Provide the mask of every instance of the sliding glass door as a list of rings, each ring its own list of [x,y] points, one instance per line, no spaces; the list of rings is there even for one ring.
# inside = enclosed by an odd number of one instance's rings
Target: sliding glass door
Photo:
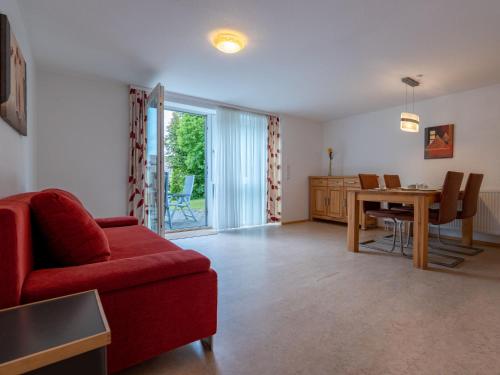
[[[146,166],[146,193],[145,197],[146,203],[146,223],[148,228],[163,236],[164,226],[164,183],[165,179],[164,174],[164,160],[163,156],[164,152],[163,138],[164,102],[164,87],[159,83],[149,95],[147,111],[147,135]]]

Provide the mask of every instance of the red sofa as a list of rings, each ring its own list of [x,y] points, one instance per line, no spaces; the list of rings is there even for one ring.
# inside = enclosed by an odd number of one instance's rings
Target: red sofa
[[[93,289],[98,290],[111,330],[112,342],[108,349],[108,368],[110,373],[129,367],[164,352],[200,339],[208,338],[215,334],[217,321],[217,273],[210,268],[210,259],[192,250],[184,250],[137,223],[136,218],[126,217],[95,219],[105,232],[111,249],[111,259],[107,261],[77,266],[58,268],[37,265],[37,253],[43,251],[43,241],[38,240],[37,228],[30,215],[30,202],[35,193],[26,193],[0,199],[0,309],[21,304]]]

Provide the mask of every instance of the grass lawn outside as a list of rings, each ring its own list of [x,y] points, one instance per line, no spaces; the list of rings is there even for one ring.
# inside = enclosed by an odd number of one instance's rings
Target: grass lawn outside
[[[197,210],[204,211],[205,209],[205,199],[201,198],[199,199],[193,199],[190,201],[191,205],[191,207],[193,210]]]

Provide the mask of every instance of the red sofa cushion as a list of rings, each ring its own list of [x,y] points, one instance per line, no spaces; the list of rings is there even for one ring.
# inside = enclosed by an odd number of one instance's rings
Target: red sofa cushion
[[[210,267],[210,260],[204,256],[192,250],[183,250],[165,252],[102,262],[71,267],[34,270],[28,275],[24,283],[22,293],[22,299],[24,303],[36,301],[93,289],[97,289],[101,293],[122,289],[132,288],[140,285],[177,277],[208,271]]]
[[[152,254],[168,251],[180,251],[182,248],[156,234],[145,227],[138,225],[132,226],[108,228],[103,229],[108,239],[111,252],[111,259],[118,259],[134,257],[143,255]]]
[[[72,199],[58,192],[42,192],[34,196],[31,201],[31,207],[41,234],[47,243],[47,250],[50,254],[50,259],[63,266],[78,265],[103,261],[110,259],[110,248],[106,237],[103,231],[83,207]]]
[[[72,200],[77,203],[93,218],[93,216],[85,207],[82,201],[76,196],[72,193],[68,191],[62,189],[54,188],[50,188],[40,191],[43,192],[52,192],[60,194]]]
[[[42,193],[45,192],[50,192],[57,193],[66,197],[72,200],[80,205],[80,206],[84,207],[84,206],[81,200],[72,193],[62,189],[54,188],[49,188],[41,191]]]
[[[118,216],[116,217],[100,218],[96,218],[95,220],[98,225],[102,228],[119,227],[138,225],[138,220],[136,217],[130,216]]]

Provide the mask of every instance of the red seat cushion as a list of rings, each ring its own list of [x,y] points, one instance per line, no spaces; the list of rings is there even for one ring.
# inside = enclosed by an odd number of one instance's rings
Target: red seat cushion
[[[42,192],[34,196],[31,201],[31,207],[41,235],[46,242],[46,248],[49,253],[51,260],[62,266],[71,266],[98,262],[108,260],[110,256],[110,250],[106,235],[86,210],[78,203],[64,194],[57,192]]]
[[[111,259],[120,259],[134,257],[143,255],[152,254],[168,251],[178,251],[183,249],[171,242],[165,239],[143,226],[139,225],[134,225],[132,226],[105,228],[103,229],[108,239],[111,252]]]

